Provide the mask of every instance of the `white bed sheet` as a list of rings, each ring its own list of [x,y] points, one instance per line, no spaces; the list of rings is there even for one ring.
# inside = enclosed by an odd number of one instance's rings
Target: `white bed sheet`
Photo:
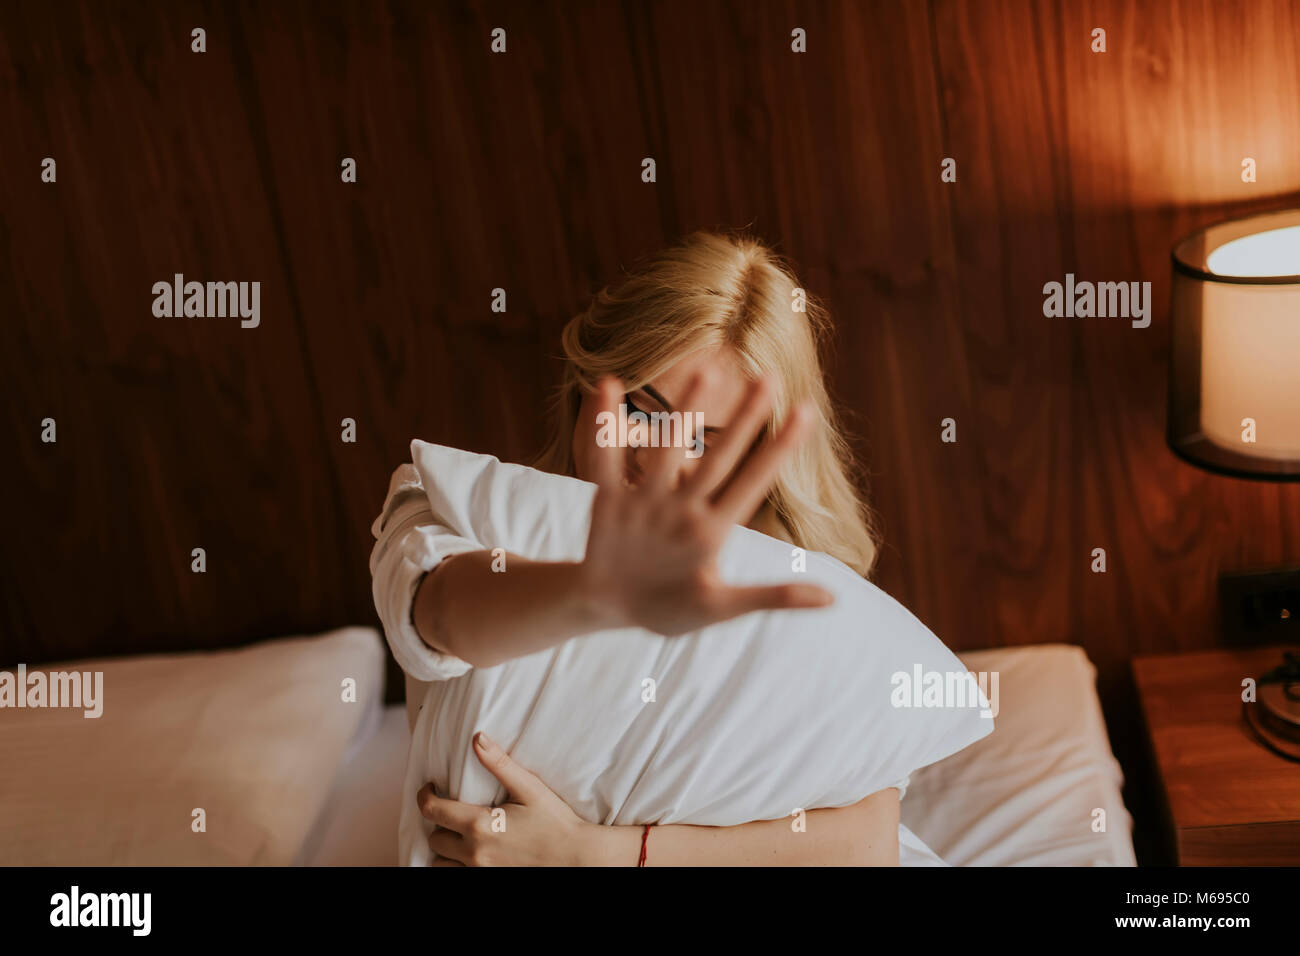
[[[335,780],[331,796],[299,856],[299,862],[314,866],[396,866],[398,856],[398,826],[400,799],[410,735],[404,704],[384,707],[368,724],[369,733],[356,739],[351,757],[345,760]]]
[[[1129,816],[1121,799],[1122,774],[1109,745],[1095,686],[1095,670],[1080,647],[1052,644],[958,653],[969,670],[999,673],[999,709],[993,733],[949,758],[913,774],[902,803],[901,823],[946,862],[955,866],[1040,865],[1044,866],[1135,865]],[[299,858],[308,866],[388,866],[397,864],[399,800],[415,797],[401,793],[410,733],[405,704],[388,706],[368,720],[338,774],[332,794]],[[921,846],[909,846],[906,832],[900,858],[907,865],[934,865]],[[1096,810],[1105,811],[1105,830],[1095,830]]]

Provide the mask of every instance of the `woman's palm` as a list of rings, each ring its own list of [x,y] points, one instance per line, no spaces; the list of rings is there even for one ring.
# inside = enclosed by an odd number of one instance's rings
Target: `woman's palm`
[[[737,588],[722,582],[716,559],[734,525],[748,519],[764,501],[782,463],[805,437],[812,418],[807,407],[796,408],[785,428],[746,454],[770,410],[770,393],[766,382],[753,382],[734,424],[694,471],[679,480],[671,455],[660,454],[635,489],[622,482],[623,450],[614,446],[595,449],[596,494],[584,566],[593,598],[622,625],[642,627],[666,635],[677,635],[755,610],[825,606],[832,597],[818,586],[797,584]],[[615,379],[604,379],[599,386],[598,410],[614,413],[623,389]],[[682,409],[690,409],[702,385],[697,377],[683,398]]]

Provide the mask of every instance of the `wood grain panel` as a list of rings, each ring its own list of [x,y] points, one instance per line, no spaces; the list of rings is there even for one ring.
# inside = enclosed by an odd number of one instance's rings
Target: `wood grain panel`
[[[1232,213],[1300,203],[1300,2],[965,0],[898,2],[415,3],[127,4],[31,0],[0,9],[0,298],[11,527],[0,589],[0,661],[34,663],[94,654],[209,647],[375,620],[366,565],[370,523],[413,436],[524,460],[539,449],[562,323],[633,261],[694,228],[747,226],[789,258],[838,324],[827,375],[846,408],[885,537],[877,579],[955,649],[1059,641],[1083,645],[1096,663],[1116,751],[1129,769],[1142,758],[1127,736],[1138,718],[1125,664],[1133,653],[1213,646],[1215,578],[1222,570],[1300,562],[1300,489],[1209,476],[1177,461],[1163,446],[1169,247],[1184,232]],[[1043,318],[1041,286],[1070,272],[1083,279],[1151,281],[1155,320],[1141,331],[1116,320]],[[150,286],[177,272],[202,280],[261,280],[263,324],[154,318]],[[39,183],[42,157],[58,158],[58,184]],[[43,417],[58,419],[58,445],[38,441]],[[506,27],[509,53],[490,54],[488,33]],[[208,29],[208,53],[190,53],[190,29]],[[189,571],[191,547],[207,548],[207,574]],[[789,52],[794,26],[808,31],[808,54]],[[358,161],[356,185],[339,181],[343,156]],[[1242,157],[1257,159],[1258,183],[1240,182]],[[1107,549],[1108,573],[1090,572],[1092,548]],[[1107,29],[1107,53],[1090,52],[1091,29]],[[942,158],[957,159],[958,182],[940,182]],[[658,183],[640,181],[644,156],[657,159]],[[357,444],[339,440],[344,417],[357,420]],[[946,417],[957,419],[957,444],[938,440]],[[509,296],[504,314],[489,310],[496,287]]]

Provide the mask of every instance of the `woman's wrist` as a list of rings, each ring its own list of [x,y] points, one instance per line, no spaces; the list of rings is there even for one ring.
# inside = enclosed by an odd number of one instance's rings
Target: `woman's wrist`
[[[639,858],[642,830],[642,826],[625,826],[592,824],[584,822],[577,841],[578,866],[636,866]]]
[[[616,629],[628,626],[628,622],[615,596],[614,590],[603,581],[599,570],[586,561],[570,564],[572,579],[572,594],[585,630],[594,631]]]

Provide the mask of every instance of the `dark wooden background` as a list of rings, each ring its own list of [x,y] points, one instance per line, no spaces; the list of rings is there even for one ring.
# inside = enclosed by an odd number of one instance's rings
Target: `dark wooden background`
[[[807,287],[830,303],[840,332],[828,365],[835,393],[851,410],[886,539],[878,580],[955,649],[1051,642],[1080,643],[1098,666],[1114,747],[1134,779],[1144,756],[1126,661],[1134,654],[1216,644],[1215,579],[1222,570],[1300,562],[1300,488],[1215,477],[1178,462],[1163,444],[1170,245],[1187,230],[1234,213],[1300,202],[1300,2],[1008,2],[320,3],[41,3],[0,8],[0,360],[5,382],[5,560],[0,572],[0,663],[221,646],[375,620],[368,572],[369,526],[413,436],[522,461],[539,448],[561,325],[624,266],[694,228],[746,226],[794,260]],[[1121,320],[1043,318],[1041,286],[1069,272],[1082,279],[1153,282],[1154,322],[1142,331]],[[262,326],[243,330],[236,319],[155,319],[151,285],[178,272],[194,279],[262,281]],[[489,54],[489,31],[507,28],[508,53]],[[340,183],[342,157],[357,159],[359,183]],[[640,182],[642,157],[657,158],[659,183]],[[508,313],[489,311],[491,288],[508,289]],[[938,441],[943,417],[958,420],[957,444]],[[57,419],[58,444],[39,441],[43,417]],[[1107,549],[1109,573],[1090,572],[1092,548]],[[808,53],[789,51],[794,26],[808,30]],[[1258,160],[1258,183],[1239,181],[1244,156]],[[957,158],[958,182],[939,182],[944,156]],[[57,184],[39,181],[43,157],[57,159]],[[1090,52],[1092,28],[1107,29],[1108,53]],[[190,572],[191,548],[206,548],[208,572]],[[358,421],[358,443],[340,441],[342,418]],[[193,27],[206,28],[208,52],[190,52]]]

